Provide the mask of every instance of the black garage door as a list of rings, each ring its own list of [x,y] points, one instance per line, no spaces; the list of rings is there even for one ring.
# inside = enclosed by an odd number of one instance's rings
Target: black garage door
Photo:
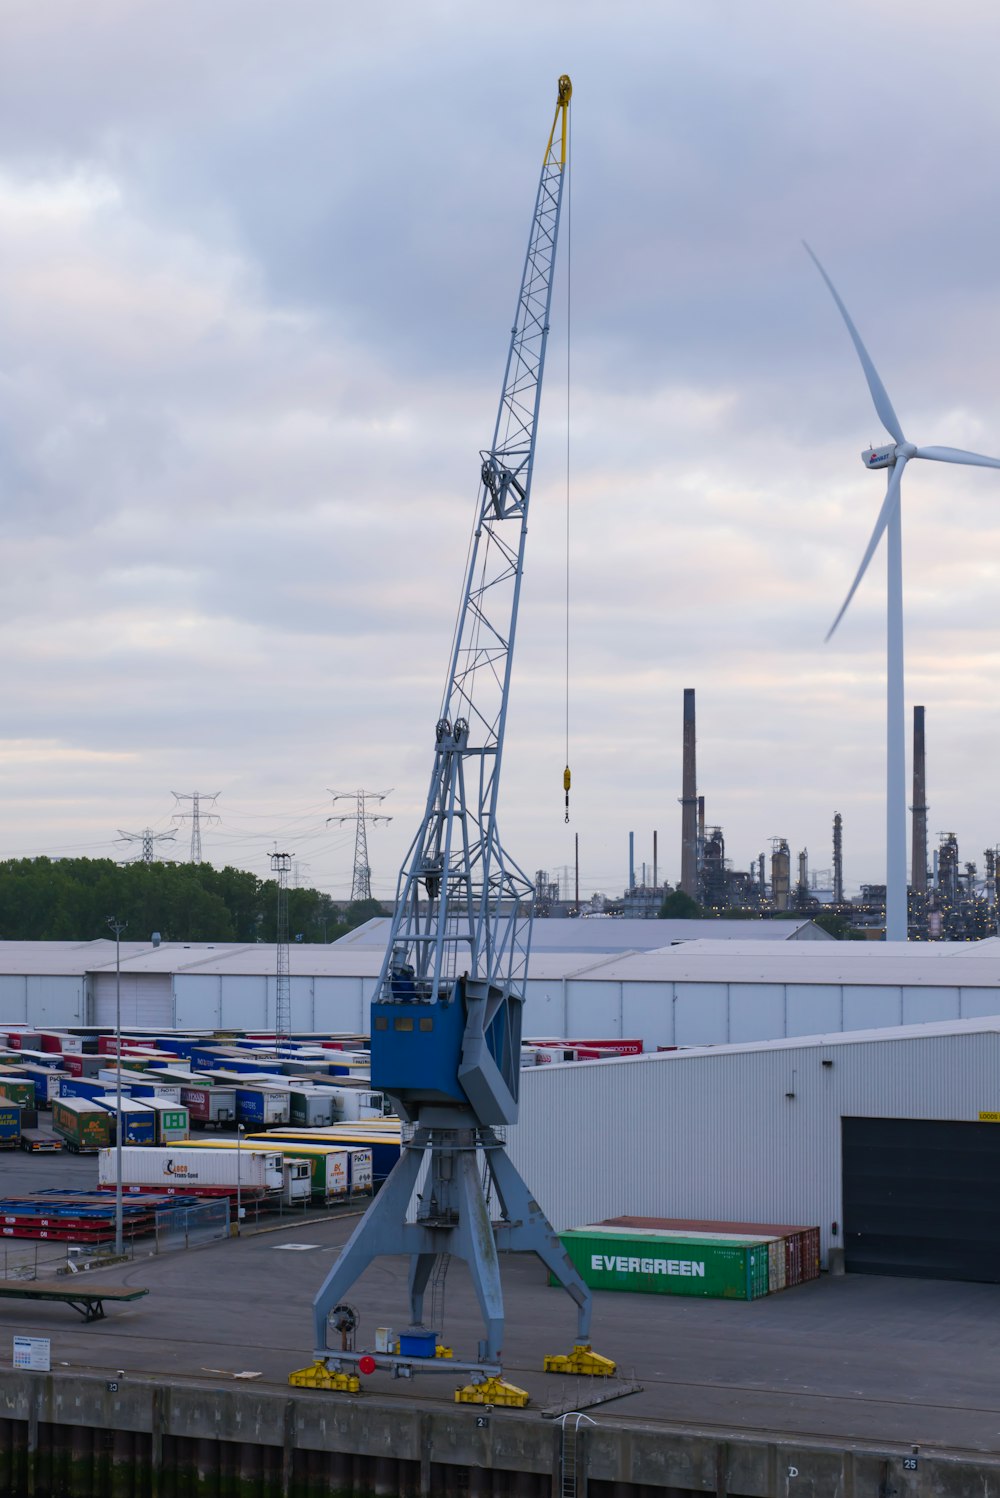
[[[848,1272],[1000,1283],[1000,1124],[896,1119],[842,1118],[845,1264]]]

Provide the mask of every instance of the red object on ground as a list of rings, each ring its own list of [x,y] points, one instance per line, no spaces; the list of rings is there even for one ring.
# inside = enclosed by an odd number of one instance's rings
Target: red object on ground
[[[377,1364],[374,1358],[369,1355],[364,1355],[359,1359],[358,1366],[359,1370],[362,1374],[369,1375],[375,1372]]]

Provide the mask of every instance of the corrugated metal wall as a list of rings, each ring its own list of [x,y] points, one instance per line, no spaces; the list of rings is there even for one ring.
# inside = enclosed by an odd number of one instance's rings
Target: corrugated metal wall
[[[120,978],[121,1023],[124,1027],[133,1026],[140,1028],[174,1027],[173,980],[171,974],[151,973],[135,973],[122,971]],[[92,976],[92,1024],[114,1026],[116,1013],[116,972],[99,972]]]
[[[976,1121],[981,1111],[1000,1110],[1000,1033],[983,1033],[689,1055],[681,1054],[565,1066],[539,1066],[522,1072],[520,1123],[508,1132],[509,1153],[556,1228],[562,1229],[625,1213],[821,1225],[823,1253],[842,1240],[831,1231],[834,1221],[842,1229],[841,1116],[934,1118]]]
[[[676,981],[678,982],[571,978],[528,980],[523,1033],[533,1036],[641,1036],[648,1050],[658,1046],[727,1044],[981,1016],[1000,1013],[1000,993],[994,988],[902,986],[885,984]]]

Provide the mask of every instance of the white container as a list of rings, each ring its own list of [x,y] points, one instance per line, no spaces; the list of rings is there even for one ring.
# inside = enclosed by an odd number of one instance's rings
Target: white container
[[[366,1119],[381,1119],[384,1115],[383,1094],[363,1088],[338,1086],[335,1082],[330,1090],[334,1097],[337,1111],[337,1121],[351,1122]]]
[[[368,1148],[349,1149],[350,1187],[351,1192],[355,1194],[362,1193],[371,1194],[373,1186],[373,1179],[372,1150]]]
[[[308,1204],[312,1195],[312,1172],[310,1163],[306,1160],[284,1159],[284,1172],[283,1201],[289,1205]]]
[[[237,1187],[262,1188],[279,1193],[284,1189],[283,1159],[280,1153],[246,1146],[205,1149],[179,1147],[127,1146],[122,1149],[122,1178],[126,1185],[156,1189]],[[99,1154],[99,1181],[102,1186],[116,1184],[115,1149],[104,1149]]]

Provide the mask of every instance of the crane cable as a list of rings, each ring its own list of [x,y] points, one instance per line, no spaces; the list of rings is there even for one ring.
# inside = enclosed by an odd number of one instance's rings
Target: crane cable
[[[565,806],[565,823],[570,823],[569,796],[571,785],[571,774],[569,762],[570,717],[570,481],[571,357],[572,271],[572,123],[570,111],[567,107],[568,159],[566,185],[567,228],[566,233],[567,328],[566,341],[566,561],[565,606],[565,764],[563,779]]]

